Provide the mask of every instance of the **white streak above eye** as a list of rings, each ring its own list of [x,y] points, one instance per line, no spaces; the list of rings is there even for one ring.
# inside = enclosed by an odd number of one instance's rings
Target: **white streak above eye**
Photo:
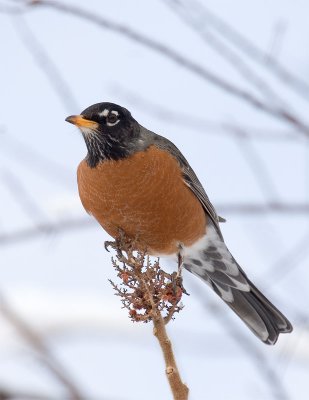
[[[112,110],[111,113],[117,116],[119,116],[119,115],[118,111],[114,110]]]
[[[104,109],[103,111],[99,113],[100,118],[102,116],[107,117],[108,113],[109,115],[109,110],[108,109]]]

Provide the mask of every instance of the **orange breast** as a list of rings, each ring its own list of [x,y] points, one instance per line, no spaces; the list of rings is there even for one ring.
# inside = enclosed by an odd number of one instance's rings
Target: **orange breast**
[[[85,209],[94,216],[106,231],[115,238],[119,232],[119,227],[129,237],[136,240],[140,248],[146,248],[151,255],[177,253],[178,244],[191,245],[205,233],[206,225],[206,215],[199,201],[189,188],[184,183],[178,162],[172,155],[151,145],[147,150],[118,161],[104,161],[95,168],[90,168],[85,161],[81,162],[78,168],[78,183],[80,198]]]

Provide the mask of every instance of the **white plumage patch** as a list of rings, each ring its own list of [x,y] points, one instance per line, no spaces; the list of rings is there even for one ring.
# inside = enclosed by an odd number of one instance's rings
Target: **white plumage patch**
[[[113,126],[117,125],[120,121],[119,119],[113,123],[109,122],[106,123],[108,127],[109,126]]]
[[[102,116],[106,118],[106,125],[110,127],[113,126],[117,125],[120,121],[119,117],[115,122],[112,122],[108,121],[108,117],[111,113],[112,114],[118,117],[119,116],[119,112],[115,110],[104,109],[100,114],[99,112],[99,116],[102,117]]]
[[[109,115],[109,110],[108,109],[104,109],[101,113],[99,113],[100,118],[101,116],[106,117],[107,117],[108,113]]]
[[[219,292],[224,301],[230,302],[234,301],[233,297],[232,288],[243,291],[250,291],[250,287],[246,279],[240,271],[236,262],[223,241],[222,241],[213,225],[209,223],[204,236],[191,246],[187,247],[183,246],[181,251],[185,266],[190,271],[204,280],[208,280],[214,284]]]

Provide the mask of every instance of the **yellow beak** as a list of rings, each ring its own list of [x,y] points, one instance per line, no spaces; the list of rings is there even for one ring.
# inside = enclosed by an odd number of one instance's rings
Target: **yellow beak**
[[[66,118],[65,121],[69,122],[77,126],[78,127],[85,128],[96,129],[100,126],[99,125],[97,122],[84,118],[83,115],[73,115]]]

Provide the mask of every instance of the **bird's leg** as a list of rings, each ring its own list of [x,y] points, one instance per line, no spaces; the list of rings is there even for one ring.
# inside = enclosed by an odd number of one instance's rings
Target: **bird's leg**
[[[177,277],[180,278],[182,277],[182,271],[184,258],[183,255],[183,246],[180,242],[178,245],[177,261],[178,259],[178,268]]]
[[[189,294],[186,290],[183,285],[182,271],[183,267],[184,256],[183,255],[183,246],[180,242],[178,245],[177,261],[178,259],[178,269],[177,274],[175,271],[172,275],[173,279],[173,288],[174,294],[175,296],[177,287],[179,287],[182,291],[184,294],[189,295]]]

